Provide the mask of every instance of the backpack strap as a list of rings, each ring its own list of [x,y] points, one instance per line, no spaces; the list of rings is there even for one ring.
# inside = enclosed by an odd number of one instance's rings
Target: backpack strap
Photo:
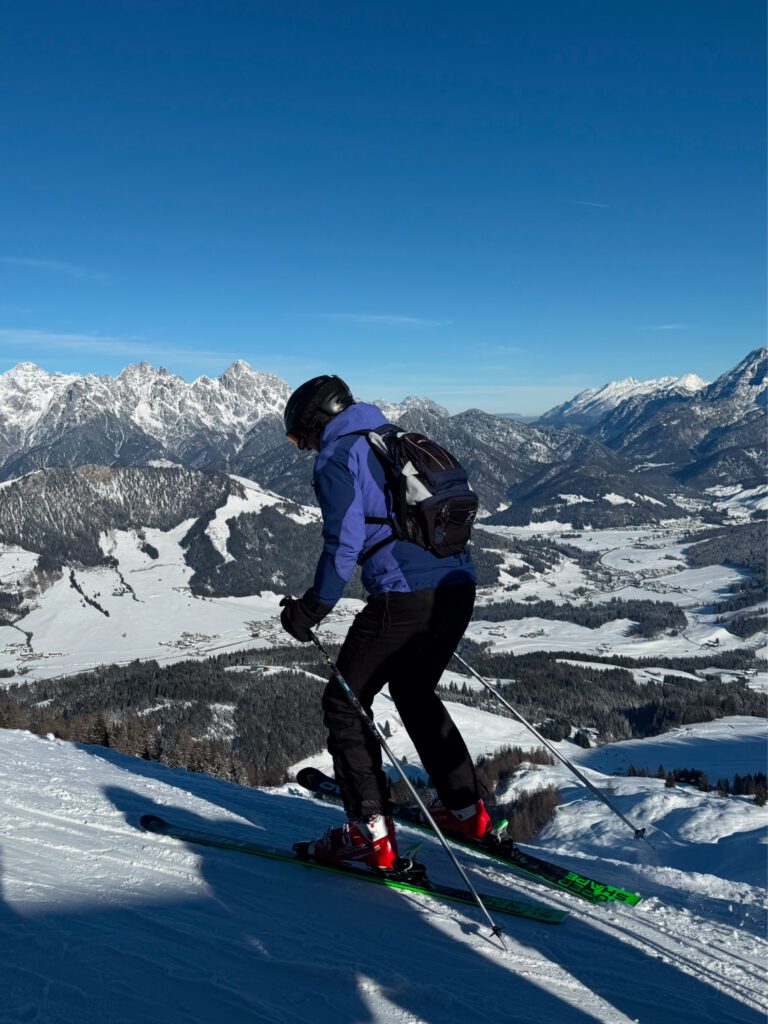
[[[394,529],[389,536],[384,538],[372,546],[364,555],[358,564],[361,566],[373,555],[384,547],[398,539]],[[365,516],[364,523],[371,525],[387,525],[392,527],[394,522],[393,516],[387,517]],[[369,434],[379,431],[373,429],[364,429],[355,431],[349,433],[352,434],[367,437],[370,446],[380,463],[384,463],[379,455],[375,447],[370,445]],[[385,474],[388,483],[389,479],[388,467],[384,464]]]
[[[378,542],[367,551],[359,563],[361,566],[373,555],[386,546],[398,539],[393,532],[387,537]],[[384,523],[388,523],[388,520],[383,520]]]

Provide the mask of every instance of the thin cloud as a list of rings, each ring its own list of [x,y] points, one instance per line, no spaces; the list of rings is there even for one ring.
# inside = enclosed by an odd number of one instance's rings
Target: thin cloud
[[[670,323],[668,324],[664,324],[653,326],[647,329],[657,331],[663,331],[686,330],[692,329],[693,325],[686,323]]]
[[[608,209],[612,207],[608,204],[590,201],[566,199],[565,202],[570,204],[586,206],[595,208]]]
[[[440,327],[452,324],[452,320],[440,320],[418,317],[396,315],[338,313],[334,314],[319,314],[320,318],[366,326],[379,326],[409,328]]]
[[[88,268],[65,262],[19,257],[1,256],[0,261],[7,264],[31,269],[57,273],[83,280],[104,281],[109,279],[109,274],[92,270]]]
[[[0,345],[5,347],[13,345],[22,350],[26,359],[29,350],[66,350],[125,356],[134,359],[172,360],[176,362],[198,364],[215,362],[220,365],[222,359],[237,358],[236,353],[177,347],[136,338],[126,338],[79,333],[60,333],[25,329],[0,328]]]

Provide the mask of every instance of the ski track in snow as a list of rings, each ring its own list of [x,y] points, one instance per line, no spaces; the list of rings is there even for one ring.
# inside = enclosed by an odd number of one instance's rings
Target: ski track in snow
[[[511,891],[570,911],[571,917],[558,927],[504,917],[509,952],[493,944],[474,909],[450,906],[228,851],[201,848],[142,832],[136,825],[139,814],[156,812],[183,823],[264,839],[284,847],[340,821],[339,809],[306,796],[293,783],[268,791],[248,789],[104,750],[5,730],[0,733],[0,956],[1,1024],[103,1024],[209,1022],[353,1022],[463,1024],[492,1020],[545,1024],[699,1024],[759,1024],[768,1005],[762,971],[765,899],[758,886],[720,876],[717,846],[697,844],[708,869],[691,875],[676,868],[680,845],[657,836],[654,850],[641,848],[576,787],[564,792],[564,806],[542,837],[544,855],[645,893],[640,907],[594,907],[516,877],[493,862],[467,852],[463,858],[480,889],[491,892]],[[455,882],[451,865],[435,841],[402,827],[401,846],[423,841],[420,852],[437,881]],[[626,779],[615,798],[627,813],[658,796],[657,780]],[[751,862],[760,857],[760,844],[751,843]],[[576,836],[576,822],[593,841]],[[755,807],[755,828],[765,816]]]

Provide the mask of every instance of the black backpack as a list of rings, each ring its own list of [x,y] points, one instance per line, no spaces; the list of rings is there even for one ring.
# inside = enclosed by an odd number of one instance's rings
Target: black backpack
[[[394,425],[382,429],[362,431],[384,469],[391,498],[391,507],[388,518],[366,517],[366,523],[391,525],[392,534],[372,547],[363,558],[363,562],[381,548],[395,540],[405,540],[419,545],[441,558],[457,554],[464,550],[471,537],[471,531],[478,509],[478,498],[469,485],[466,471],[452,454],[436,442],[422,434],[404,431]]]

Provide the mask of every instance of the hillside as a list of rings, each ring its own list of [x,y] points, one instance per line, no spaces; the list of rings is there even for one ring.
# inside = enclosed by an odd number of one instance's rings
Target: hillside
[[[240,836],[255,833],[283,846],[339,821],[339,811],[306,798],[291,786],[265,791],[250,790],[110,752],[5,730],[0,735],[2,870],[0,983],[5,994],[0,1021],[97,1024],[105,1020],[175,1024],[254,1021],[464,1024],[513,1018],[523,1024],[760,1024],[766,1004],[759,959],[765,952],[759,831],[766,813],[738,798],[665,790],[657,779],[614,779],[615,797],[625,814],[663,826],[651,847],[638,847],[627,830],[562,778],[563,806],[540,842],[553,858],[594,873],[614,876],[646,896],[638,908],[594,908],[524,881],[512,881],[502,868],[469,854],[464,860],[485,892],[513,891],[571,911],[570,919],[557,927],[507,918],[507,954],[492,945],[471,909],[435,905],[422,897],[370,889],[360,884],[224,851],[190,847],[137,830],[138,814],[154,811]],[[453,880],[444,856],[429,840],[418,853],[439,880]],[[682,826],[695,818],[699,826],[693,838]],[[484,726],[476,719],[473,744]]]

